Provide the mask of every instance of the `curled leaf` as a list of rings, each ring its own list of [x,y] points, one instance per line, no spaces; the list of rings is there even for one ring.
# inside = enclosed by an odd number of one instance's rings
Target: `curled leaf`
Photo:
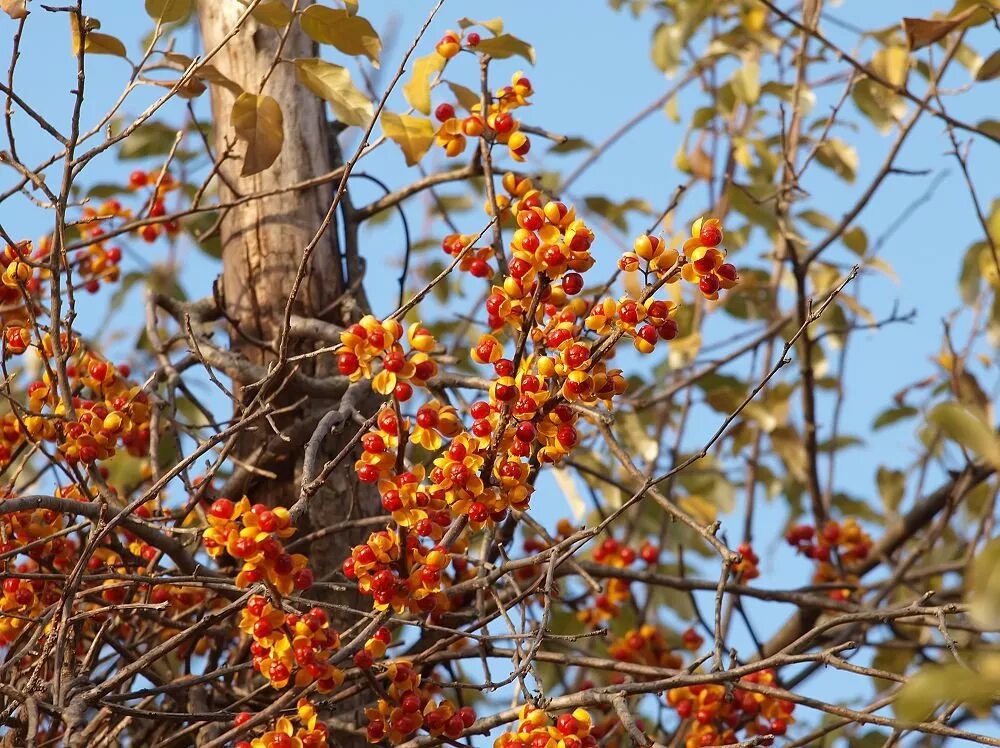
[[[241,176],[249,176],[260,172],[271,166],[281,152],[284,139],[282,111],[277,101],[269,96],[243,93],[236,100],[231,111],[231,121],[238,137],[248,144]]]
[[[403,86],[403,94],[412,107],[423,114],[429,114],[431,105],[430,86],[431,77],[443,69],[445,58],[435,51],[426,56],[416,59],[413,65],[413,71],[410,81]]]

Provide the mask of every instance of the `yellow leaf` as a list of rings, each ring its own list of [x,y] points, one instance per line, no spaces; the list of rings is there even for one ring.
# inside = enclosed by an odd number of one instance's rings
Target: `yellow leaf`
[[[317,95],[330,102],[335,115],[342,122],[348,125],[367,126],[373,115],[372,103],[352,84],[350,73],[346,68],[315,58],[302,58],[294,61],[299,81]]]
[[[115,37],[110,35],[98,32],[87,32],[84,47],[84,52],[92,54],[103,54],[117,56],[127,58],[127,52],[123,43]]]
[[[269,96],[243,93],[236,100],[231,111],[231,121],[238,137],[248,143],[241,176],[249,176],[260,172],[271,166],[281,152],[284,139],[282,111],[277,101]]]
[[[382,128],[385,135],[399,145],[406,158],[407,165],[411,166],[419,162],[434,141],[434,127],[429,119],[404,115],[399,115],[389,112],[384,112],[381,116]]]
[[[984,546],[973,560],[968,578],[968,596],[970,616],[981,626],[992,629],[1000,625],[1000,538],[995,538]]]
[[[690,515],[700,520],[705,523],[711,523],[717,518],[717,510],[716,506],[702,496],[696,495],[689,495],[691,496],[682,497],[677,500],[678,505]]]
[[[345,54],[354,55],[364,55],[369,58],[374,66],[378,68],[381,49],[381,40],[369,21],[357,15],[353,15],[347,10],[335,9],[319,5],[307,7],[300,17],[301,29],[316,42],[332,45]]]
[[[490,31],[495,35],[500,35],[503,30],[503,20],[499,17],[484,21],[478,21],[465,17],[458,20],[458,24],[463,30],[473,26],[478,25],[483,27]]]
[[[431,77],[442,70],[446,59],[435,51],[414,61],[412,75],[410,81],[403,86],[403,92],[406,99],[413,108],[424,114],[430,114],[431,99],[430,90]]]
[[[884,78],[897,87],[901,87],[905,85],[910,63],[909,52],[902,46],[889,46],[875,52],[872,61],[872,68]]]
[[[747,104],[754,104],[759,98],[760,94],[759,63],[755,60],[747,60],[737,69],[733,79],[733,90],[738,99]]]
[[[12,19],[17,20],[24,18],[27,14],[26,0],[0,0],[0,9],[7,13]]]
[[[496,59],[505,59],[516,55],[520,56],[533,65],[535,61],[535,55],[534,48],[522,40],[509,34],[502,34],[492,38],[482,39],[476,48],[477,52],[487,54]]]
[[[574,518],[578,521],[582,520],[585,515],[586,505],[577,488],[576,484],[572,475],[565,469],[560,468],[551,471],[567,503]]]
[[[289,24],[294,16],[283,0],[266,0],[260,4],[251,12],[254,19],[260,23],[275,28],[283,28]]]
[[[966,408],[956,402],[938,404],[928,415],[929,422],[936,426],[948,437],[966,448],[985,461],[996,467],[1000,467],[1000,440],[992,428]]]
[[[146,12],[155,20],[161,23],[170,23],[180,21],[186,19],[191,12],[193,7],[193,0],[145,0],[145,4]]]

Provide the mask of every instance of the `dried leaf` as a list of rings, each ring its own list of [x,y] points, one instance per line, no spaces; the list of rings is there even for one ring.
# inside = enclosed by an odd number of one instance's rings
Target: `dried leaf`
[[[941,39],[964,22],[977,9],[971,8],[956,16],[950,18],[930,19],[923,19],[906,17],[902,18],[902,26],[907,37],[910,49],[915,51],[934,43]]]
[[[273,164],[281,151],[284,139],[282,111],[277,101],[269,96],[243,93],[236,100],[232,108],[231,121],[238,137],[248,143],[241,176],[249,176],[263,171]]]
[[[171,23],[184,20],[188,17],[193,8],[194,0],[145,0],[145,6],[147,14],[155,20],[161,23]]]
[[[312,5],[305,10],[300,17],[300,24],[303,31],[317,42],[332,45],[342,52],[349,55],[364,55],[369,58],[374,66],[378,68],[381,49],[380,38],[368,20],[342,9],[335,9],[319,5]]]
[[[476,48],[477,52],[488,54],[497,59],[505,59],[517,55],[525,59],[531,64],[535,64],[535,52],[533,47],[522,40],[509,34],[502,34],[492,38],[482,39]]]
[[[978,81],[990,81],[1000,76],[1000,49],[993,53],[985,60],[976,73],[975,78]]]
[[[426,115],[430,114],[431,104],[431,98],[430,85],[432,76],[442,70],[446,59],[435,51],[414,61],[412,75],[409,82],[403,86],[403,92],[406,99],[413,108]]]
[[[425,118],[406,115],[399,115],[389,112],[383,112],[381,119],[383,133],[400,146],[406,159],[407,165],[411,166],[419,162],[434,141],[434,128],[430,120]]]
[[[365,126],[370,122],[373,115],[372,103],[352,83],[350,73],[346,68],[315,58],[302,58],[294,61],[298,80],[318,96],[329,101],[336,117],[342,122],[349,125]]]
[[[127,52],[123,43],[115,37],[107,34],[96,32],[100,27],[100,22],[96,19],[85,17],[82,20],[85,35],[84,52],[92,54],[105,54],[127,58]],[[80,30],[75,16],[70,16],[71,46],[71,51],[74,56],[80,53]]]

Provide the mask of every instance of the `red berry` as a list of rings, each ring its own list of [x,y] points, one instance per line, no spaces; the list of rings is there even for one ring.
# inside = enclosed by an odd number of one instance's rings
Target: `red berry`
[[[706,222],[701,228],[699,236],[700,242],[707,247],[716,247],[722,240],[722,232],[717,224]]]
[[[515,119],[508,113],[502,113],[497,115],[494,121],[494,128],[497,133],[504,134],[511,132],[514,128],[516,123]]]
[[[769,732],[779,736],[784,735],[787,729],[787,724],[783,719],[771,719],[769,726]]]
[[[379,477],[379,469],[374,465],[366,463],[358,467],[357,471],[359,479],[363,482],[368,483],[375,483]]]
[[[394,387],[393,394],[396,400],[400,402],[406,402],[412,397],[413,391],[412,386],[406,382],[400,382]]]
[[[480,35],[475,32],[469,32],[466,37],[466,45],[470,47],[475,47],[480,43],[481,39]]]
[[[222,519],[230,519],[232,516],[235,509],[235,505],[231,500],[224,498],[220,498],[211,505],[209,512],[212,516]]]
[[[556,727],[559,732],[564,735],[573,735],[577,733],[579,729],[579,721],[571,714],[563,714],[558,717],[556,724]]]
[[[490,272],[490,267],[483,259],[475,259],[470,264],[469,271],[474,277],[481,278],[485,278],[489,276]]]
[[[699,289],[706,295],[711,295],[715,293],[719,290],[720,286],[718,278],[713,275],[708,275],[701,278],[699,282]]]
[[[145,186],[148,182],[148,176],[146,172],[141,170],[136,170],[131,173],[129,177],[130,185],[135,188],[139,188]]]
[[[527,421],[523,421],[517,425],[515,432],[516,438],[523,442],[530,442],[535,438],[536,430],[533,424]]]
[[[453,105],[449,103],[441,103],[435,110],[435,116],[438,121],[443,122],[454,117],[455,115],[455,110]]]
[[[570,272],[563,277],[562,284],[564,292],[569,295],[574,295],[580,292],[583,287],[583,278],[580,273]]]
[[[466,706],[459,709],[459,714],[462,719],[464,726],[467,728],[471,727],[474,723],[476,719],[475,711],[472,707]]]
[[[356,355],[350,351],[343,351],[337,355],[337,364],[338,370],[342,375],[349,376],[358,370],[359,366],[359,361]]]

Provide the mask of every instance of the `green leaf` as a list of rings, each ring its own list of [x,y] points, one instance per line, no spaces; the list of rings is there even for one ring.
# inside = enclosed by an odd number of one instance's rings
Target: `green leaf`
[[[171,23],[185,20],[190,14],[193,8],[194,0],[145,0],[145,8],[147,13],[155,20],[161,23]]]
[[[989,119],[980,121],[977,125],[977,128],[983,132],[995,138],[1000,139],[1000,121]]]
[[[329,102],[337,119],[348,125],[367,126],[373,115],[372,103],[352,83],[350,73],[346,68],[315,58],[301,58],[294,61],[297,79],[314,93]]]
[[[506,59],[516,55],[523,58],[533,65],[535,61],[535,52],[533,47],[522,40],[509,34],[501,34],[492,38],[482,39],[475,51],[487,54],[496,59]]]
[[[837,227],[837,223],[831,217],[818,211],[809,209],[799,213],[798,217],[815,227],[830,231]]]
[[[588,150],[593,148],[592,144],[584,138],[574,137],[570,137],[565,140],[552,146],[548,152],[551,153],[563,154],[575,152],[581,150]]]
[[[158,122],[148,122],[135,130],[126,138],[122,140],[118,152],[118,158],[125,160],[138,159],[168,154],[176,140],[177,130]]]
[[[241,176],[249,176],[263,171],[272,165],[280,153],[284,142],[283,115],[280,106],[276,100],[269,96],[244,93],[235,100],[231,113],[231,121],[238,138],[246,142],[247,147]]]
[[[908,404],[897,408],[890,408],[879,413],[872,423],[872,430],[877,431],[907,418],[911,418],[921,412],[915,408],[911,408]]]
[[[381,49],[380,38],[368,20],[342,9],[335,9],[320,5],[311,5],[300,15],[300,24],[303,31],[315,41],[326,44],[330,44],[346,54],[354,56],[363,55],[369,58],[374,66],[378,68]]]
[[[893,706],[894,711],[899,719],[909,722],[921,722],[931,717],[937,707],[944,703],[958,703],[967,705],[974,710],[986,709],[1000,697],[1000,663],[996,654],[980,656],[979,672],[961,664],[935,665],[926,666],[907,681],[897,694]]]
[[[478,106],[481,102],[481,96],[468,88],[459,84],[448,81],[446,83],[459,105],[467,111],[471,111],[473,107]]]
[[[258,5],[252,12],[254,19],[260,23],[275,28],[283,28],[287,26],[294,17],[292,13],[283,0],[266,0]]]
[[[983,63],[975,75],[976,81],[990,81],[1000,76],[1000,49],[993,53]]]
[[[409,104],[416,110],[426,115],[430,114],[431,104],[431,94],[430,89],[431,77],[442,70],[446,59],[435,51],[423,57],[417,58],[413,64],[413,71],[409,82],[403,86],[403,93]]]
[[[434,139],[434,127],[429,119],[404,115],[398,115],[387,111],[382,113],[380,118],[384,135],[399,145],[403,152],[408,166],[412,166],[420,160],[430,147]]]
[[[888,511],[896,511],[904,495],[906,478],[902,471],[889,469],[881,465],[876,472],[876,481],[883,504]]]
[[[993,466],[1000,467],[1000,440],[992,428],[962,405],[953,402],[937,405],[928,416],[928,421],[937,427],[948,437]]]

